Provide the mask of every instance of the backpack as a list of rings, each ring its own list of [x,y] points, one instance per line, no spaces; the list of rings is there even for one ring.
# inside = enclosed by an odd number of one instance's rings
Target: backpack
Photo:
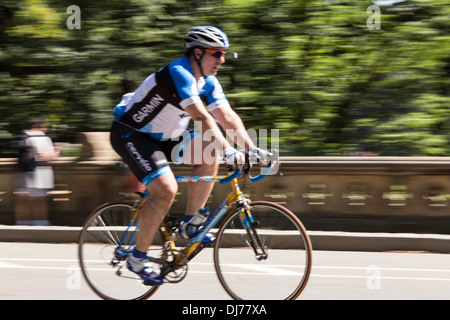
[[[27,139],[31,136],[25,133],[23,133],[16,136],[12,142],[12,146],[14,150],[15,149],[17,153],[18,165],[19,170],[23,172],[27,172],[34,171],[37,165],[36,163],[35,156],[34,147],[27,145]]]

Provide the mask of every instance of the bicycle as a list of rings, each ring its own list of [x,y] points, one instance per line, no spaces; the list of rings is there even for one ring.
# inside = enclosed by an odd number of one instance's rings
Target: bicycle
[[[247,175],[252,183],[267,177],[267,170],[254,177],[250,175],[251,165],[248,160],[244,168],[229,171],[227,176],[176,176],[177,182],[189,182],[212,181],[231,185],[231,192],[205,222],[202,229],[183,247],[176,247],[176,233],[179,222],[169,214],[165,217],[160,229],[148,253],[148,259],[164,279],[164,283],[178,283],[184,279],[188,271],[188,264],[203,248],[201,241],[208,232],[216,232],[216,238],[212,247],[215,270],[220,283],[231,298],[238,300],[272,300],[281,299],[292,300],[297,298],[306,286],[311,272],[312,245],[306,230],[299,219],[290,211],[281,205],[266,201],[252,201],[245,198],[238,184],[238,175]],[[145,286],[139,277],[126,268],[126,260],[128,253],[132,250],[138,226],[138,213],[148,198],[148,192],[143,192],[139,201],[131,202],[122,201],[107,203],[95,209],[86,220],[79,235],[78,248],[79,261],[83,276],[92,290],[103,299],[147,299],[155,293],[160,286]],[[271,169],[268,165],[265,170]]]

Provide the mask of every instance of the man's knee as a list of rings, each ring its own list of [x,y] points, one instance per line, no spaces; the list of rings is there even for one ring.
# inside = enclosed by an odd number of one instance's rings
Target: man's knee
[[[147,187],[150,194],[150,198],[161,201],[173,201],[177,193],[178,189],[178,185],[173,175],[168,175],[166,174],[156,179],[150,183]]]

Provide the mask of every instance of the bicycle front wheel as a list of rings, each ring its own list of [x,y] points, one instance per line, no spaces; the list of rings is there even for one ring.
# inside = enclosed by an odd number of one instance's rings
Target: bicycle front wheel
[[[103,299],[112,300],[122,300],[145,299],[149,297],[157,290],[158,286],[147,286],[142,284],[142,280],[135,274],[129,271],[126,266],[126,257],[133,246],[137,228],[136,223],[131,220],[134,211],[133,204],[126,202],[115,202],[106,204],[96,209],[87,219],[83,226],[79,239],[78,253],[80,266],[84,277],[91,289]],[[162,245],[151,247],[154,257],[161,253]]]
[[[214,251],[214,261],[217,274],[222,285],[227,292],[233,299],[242,300],[292,300],[297,298],[305,287],[310,275],[312,248],[310,240],[301,222],[291,211],[275,203],[260,201],[250,203],[250,209],[246,213],[239,209],[229,214],[222,223],[216,236]]]

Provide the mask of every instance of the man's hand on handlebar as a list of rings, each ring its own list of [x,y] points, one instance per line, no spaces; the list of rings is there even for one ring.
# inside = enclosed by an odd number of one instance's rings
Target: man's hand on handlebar
[[[238,168],[242,168],[244,166],[245,162],[245,154],[233,148],[226,148],[223,152],[226,164],[230,166],[235,166],[236,164]]]
[[[226,149],[222,152],[229,172],[235,168],[235,170],[233,174],[220,181],[220,183],[225,184],[238,177],[243,169],[245,173],[249,175],[251,182],[257,182],[269,175],[273,175],[277,173],[279,167],[278,150],[274,148],[271,152],[252,146],[246,154],[231,147]],[[249,172],[253,164],[259,164],[261,167],[261,173],[256,176],[251,176]],[[244,164],[247,167],[244,169]]]
[[[256,146],[252,146],[251,148],[250,146],[248,153],[249,157],[249,161],[252,165],[257,163],[261,165],[262,166],[266,166],[270,165],[270,164],[273,159],[273,154],[269,151],[258,148]]]

